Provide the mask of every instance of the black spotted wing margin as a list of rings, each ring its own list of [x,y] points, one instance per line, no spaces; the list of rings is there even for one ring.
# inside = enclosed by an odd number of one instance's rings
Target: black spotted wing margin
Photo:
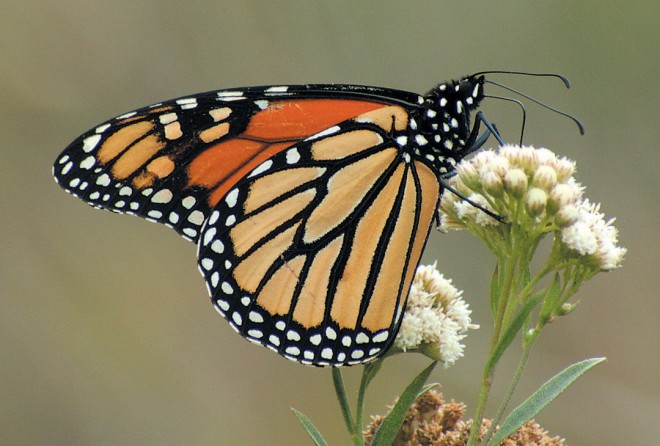
[[[414,272],[427,239],[438,200],[439,186],[436,174],[421,160],[413,157],[396,143],[397,137],[406,134],[409,118],[406,110],[397,106],[388,106],[359,116],[312,136],[265,161],[242,180],[219,201],[202,228],[198,244],[198,263],[215,307],[241,335],[292,360],[307,364],[340,366],[364,363],[383,355],[392,343],[398,329]]]

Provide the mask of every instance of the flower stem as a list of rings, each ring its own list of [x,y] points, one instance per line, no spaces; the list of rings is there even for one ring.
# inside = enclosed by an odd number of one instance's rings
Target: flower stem
[[[484,370],[484,375],[482,381],[479,397],[475,412],[473,416],[473,422],[468,441],[467,446],[472,446],[476,445],[486,404],[492,383],[492,374],[488,375],[486,370]]]
[[[492,423],[485,436],[481,444],[486,444],[492,436],[503,414],[506,409],[519,382],[531,352],[532,347],[540,332],[540,328],[536,328],[531,334],[524,343],[523,351],[513,378],[500,406],[492,420]]]
[[[342,376],[341,369],[334,367],[332,371],[333,382],[335,390],[347,429],[352,438],[354,435],[355,428],[351,411]]]

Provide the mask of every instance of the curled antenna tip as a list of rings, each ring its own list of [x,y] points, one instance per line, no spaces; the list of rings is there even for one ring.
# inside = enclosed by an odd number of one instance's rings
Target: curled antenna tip
[[[562,80],[567,89],[569,89],[572,87],[568,78],[560,74],[557,74],[557,77]]]

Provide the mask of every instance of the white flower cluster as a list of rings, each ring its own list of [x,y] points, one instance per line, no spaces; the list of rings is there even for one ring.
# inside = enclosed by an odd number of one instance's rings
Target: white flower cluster
[[[613,219],[605,222],[603,214],[599,213],[599,204],[593,204],[583,197],[584,189],[572,176],[575,171],[575,162],[562,157],[558,157],[549,149],[506,145],[497,151],[487,150],[458,165],[457,174],[451,181],[452,186],[475,204],[470,203],[445,190],[441,203],[441,230],[469,228],[480,234],[490,227],[496,228],[501,224],[483,211],[480,207],[503,217],[506,222],[527,228],[530,233],[541,234],[559,230],[561,242],[576,256],[584,256],[584,260],[601,270],[607,271],[619,267],[626,249],[617,245],[617,229],[612,225]]]
[[[588,200],[583,200],[577,207],[578,216],[575,223],[561,230],[562,242],[570,249],[580,255],[591,257],[600,269],[607,271],[619,267],[622,259],[626,252],[625,248],[616,245],[618,236],[618,231],[612,224],[615,218],[605,221],[604,214],[599,212],[600,203],[591,204]]]
[[[460,342],[466,337],[467,329],[477,329],[478,325],[471,324],[470,316],[471,312],[467,303],[461,298],[462,292],[452,285],[451,280],[445,278],[436,268],[436,263],[432,265],[418,266],[409,295],[404,315],[393,346],[399,350],[404,351],[423,349],[427,355],[440,360],[447,366],[451,365],[463,355],[464,345]]]

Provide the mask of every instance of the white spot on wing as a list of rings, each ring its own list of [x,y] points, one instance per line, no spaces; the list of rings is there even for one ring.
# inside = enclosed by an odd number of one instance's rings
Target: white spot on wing
[[[151,201],[154,203],[166,203],[170,202],[173,197],[173,196],[172,192],[168,189],[162,189],[152,196]]]
[[[202,225],[205,219],[204,214],[200,211],[196,210],[192,212],[191,212],[187,219],[190,222],[194,224],[199,226]]]
[[[89,156],[83,160],[80,164],[80,168],[88,170],[90,169],[95,165],[96,161],[94,157],[93,156]]]
[[[173,112],[169,113],[163,114],[159,116],[159,120],[161,124],[168,124],[173,122],[177,120],[178,118],[176,113]]]
[[[364,351],[360,350],[353,350],[355,351],[351,352],[351,357],[354,359],[359,359],[363,357],[364,355]]]
[[[271,168],[273,164],[273,160],[266,160],[252,171],[248,177],[250,178],[260,174],[267,171]]]
[[[134,116],[138,113],[136,111],[133,111],[128,113],[118,116],[117,118],[114,119],[120,120],[129,118]]]
[[[387,331],[381,331],[381,332],[373,336],[373,341],[376,342],[380,343],[381,342],[385,342],[389,337],[389,332]]]
[[[253,102],[262,110],[264,110],[268,107],[269,103],[267,100],[258,100]]]
[[[300,354],[300,350],[298,347],[294,346],[290,346],[285,349],[285,352],[289,354],[294,356],[298,356]]]
[[[191,209],[194,205],[196,203],[196,199],[194,197],[190,196],[186,197],[181,201],[181,202],[184,208],[185,207],[187,209]]]
[[[217,231],[215,227],[211,227],[205,232],[203,240],[203,245],[206,246],[212,241],[215,236]]]
[[[238,189],[234,189],[228,193],[225,199],[226,204],[227,203],[228,207],[232,208],[236,205],[238,194],[239,193]]]
[[[309,141],[321,138],[322,137],[328,136],[338,132],[340,129],[340,127],[335,125],[324,130],[309,137],[305,139],[305,141]]]
[[[103,174],[97,178],[96,183],[97,185],[104,186],[108,186],[111,182],[111,181],[110,177],[106,174],[105,173]]]
[[[327,338],[331,340],[335,340],[337,338],[337,334],[335,330],[331,327],[326,327],[325,333]]]
[[[219,254],[222,254],[224,251],[224,244],[219,240],[215,240],[211,245],[211,250]]]
[[[123,186],[119,191],[119,195],[122,196],[131,196],[133,192],[133,190],[129,187],[127,186]]]
[[[83,140],[83,148],[82,146],[83,151],[88,153],[92,151],[96,146],[100,140],[101,139],[101,135],[97,134],[90,136]]]
[[[280,92],[285,92],[289,89],[288,88],[287,86],[274,86],[265,90],[265,92],[271,93]]]
[[[300,155],[296,148],[291,148],[293,149],[289,149],[286,153],[286,160],[287,164],[293,164],[297,163],[300,159]]]
[[[196,230],[192,228],[184,228],[183,231],[184,234],[189,237],[192,238],[196,237],[198,233],[197,230]]]

